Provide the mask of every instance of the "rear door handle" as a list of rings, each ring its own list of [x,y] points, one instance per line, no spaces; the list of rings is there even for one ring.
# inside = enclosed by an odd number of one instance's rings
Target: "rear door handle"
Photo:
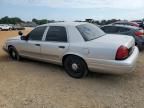
[[[66,47],[64,46],[60,46],[58,47],[64,49]]]
[[[40,46],[40,44],[35,44],[36,46]]]

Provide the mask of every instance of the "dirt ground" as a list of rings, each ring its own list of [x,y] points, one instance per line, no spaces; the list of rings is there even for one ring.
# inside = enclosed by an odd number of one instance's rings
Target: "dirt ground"
[[[2,50],[2,46],[5,40],[9,37],[17,35],[17,31],[0,31],[0,108],[144,108],[144,52],[140,53],[140,54],[137,66],[134,72],[129,74],[121,75],[103,75],[95,73],[90,73],[87,78],[81,79],[73,79],[67,75],[62,67],[46,63],[38,62],[30,60],[25,60],[18,62],[12,61],[6,53]],[[22,32],[28,33],[31,30],[27,30]]]

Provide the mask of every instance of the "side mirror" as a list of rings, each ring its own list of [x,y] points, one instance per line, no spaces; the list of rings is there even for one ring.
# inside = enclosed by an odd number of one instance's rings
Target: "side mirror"
[[[21,37],[23,34],[20,30],[18,33]]]
[[[27,41],[28,40],[26,36],[21,36],[21,40],[23,40]]]

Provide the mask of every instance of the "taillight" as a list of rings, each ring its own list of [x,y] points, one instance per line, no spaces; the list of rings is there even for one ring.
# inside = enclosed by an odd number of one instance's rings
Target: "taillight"
[[[142,31],[137,31],[136,30],[135,35],[139,37],[143,37],[144,36],[144,32]]]
[[[129,55],[129,51],[127,47],[123,46],[120,46],[117,51],[116,56],[116,58],[114,59],[118,60],[122,60],[126,59]]]

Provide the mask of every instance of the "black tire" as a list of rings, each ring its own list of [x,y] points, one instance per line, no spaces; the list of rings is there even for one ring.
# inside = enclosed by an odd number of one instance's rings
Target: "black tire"
[[[2,31],[2,28],[0,28],[0,31]]]
[[[9,54],[13,61],[14,60],[19,61],[20,59],[20,57],[17,51],[14,47],[9,47],[8,52],[9,50]]]
[[[138,47],[139,51],[143,51],[144,49],[143,47]]]
[[[83,59],[79,58],[81,57],[73,56],[67,56],[69,57],[65,57],[67,58],[65,59],[63,64],[64,64],[65,71],[69,74],[67,75],[69,75],[74,78],[80,78],[85,77],[88,73],[88,69],[86,64]]]
[[[140,45],[137,44],[136,46],[138,47],[139,51],[143,51],[144,49],[144,47]]]

